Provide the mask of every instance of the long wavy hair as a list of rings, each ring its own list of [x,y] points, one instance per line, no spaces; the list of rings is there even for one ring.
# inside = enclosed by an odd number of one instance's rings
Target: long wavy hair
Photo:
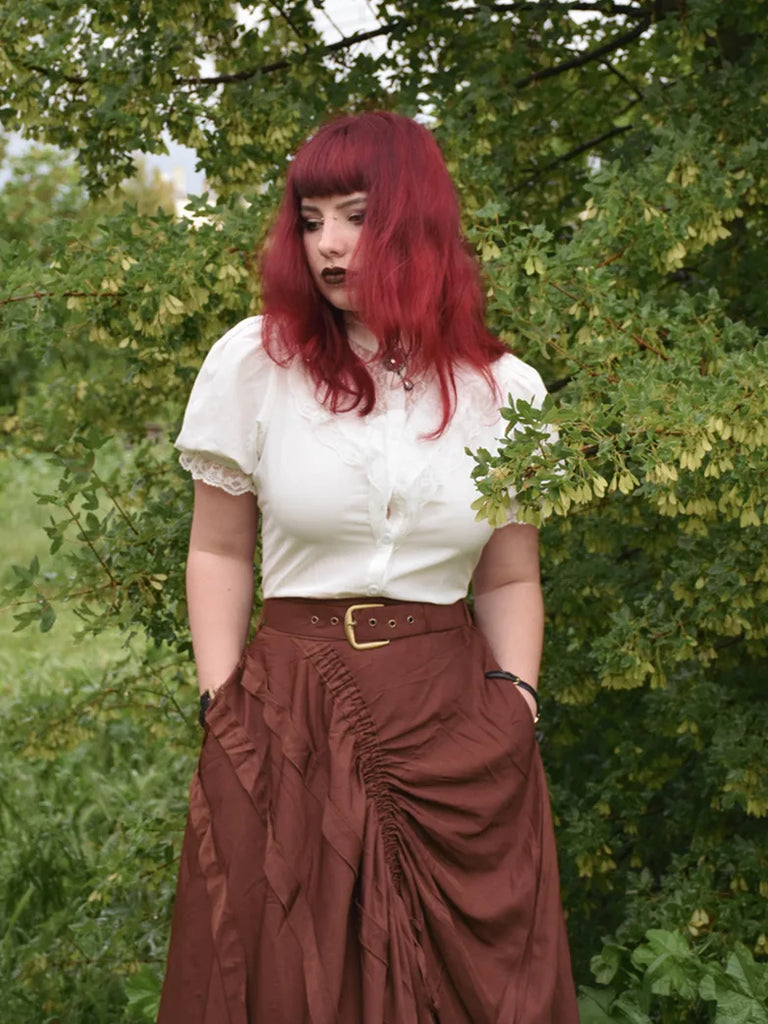
[[[476,260],[462,234],[457,196],[438,145],[427,128],[404,116],[381,111],[342,117],[323,126],[298,151],[289,166],[284,197],[263,253],[261,264],[265,347],[272,357],[283,364],[300,357],[315,382],[320,398],[334,412],[356,408],[364,416],[375,407],[375,385],[365,364],[348,345],[344,316],[321,295],[312,279],[302,245],[301,199],[367,192],[366,214],[355,255],[355,284],[356,316],[378,339],[380,357],[398,353],[405,355],[408,375],[433,372],[439,382],[443,418],[433,436],[443,432],[456,408],[455,366],[463,364],[483,373],[493,389],[492,364],[507,348],[486,329],[484,316],[484,295]]]

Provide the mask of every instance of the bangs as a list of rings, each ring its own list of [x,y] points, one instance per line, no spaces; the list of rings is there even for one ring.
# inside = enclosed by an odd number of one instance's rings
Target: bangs
[[[376,162],[374,150],[363,137],[354,138],[346,125],[331,125],[321,131],[302,147],[291,164],[289,171],[289,180],[299,198],[349,194],[360,191],[369,191]]]

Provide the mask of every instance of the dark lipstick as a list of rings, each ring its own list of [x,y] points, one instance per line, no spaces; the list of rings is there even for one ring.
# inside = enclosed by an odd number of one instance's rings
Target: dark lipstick
[[[329,285],[340,285],[345,282],[346,274],[346,269],[341,267],[334,267],[330,268],[324,268],[321,272],[322,279]]]

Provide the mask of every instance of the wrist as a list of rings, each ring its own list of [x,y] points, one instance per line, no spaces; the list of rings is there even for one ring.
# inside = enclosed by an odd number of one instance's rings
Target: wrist
[[[532,718],[536,724],[539,720],[540,716],[538,708],[538,704],[534,698],[525,690],[519,687],[517,688],[526,702],[531,712]]]
[[[499,678],[508,680],[517,687],[530,707],[533,716],[534,724],[538,723],[540,716],[540,707],[538,695],[536,689],[530,684],[515,674],[504,670],[492,670],[485,673],[486,678]]]

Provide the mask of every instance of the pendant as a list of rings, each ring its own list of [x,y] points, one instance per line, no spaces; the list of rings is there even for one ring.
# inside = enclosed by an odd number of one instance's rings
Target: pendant
[[[408,392],[412,391],[414,387],[414,383],[410,378],[405,375],[406,367],[406,362],[404,357],[399,350],[395,351],[385,356],[382,361],[385,368],[391,372],[396,373],[400,380],[404,390]]]

